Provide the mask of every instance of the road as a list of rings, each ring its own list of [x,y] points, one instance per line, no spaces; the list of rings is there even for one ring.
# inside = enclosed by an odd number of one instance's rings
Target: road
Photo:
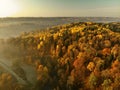
[[[31,84],[35,84],[36,80],[36,75],[35,68],[33,66],[25,64],[24,63],[20,64],[21,68],[23,69],[26,74],[27,80],[27,81],[23,80],[23,79],[16,74],[12,69],[11,67],[13,62],[9,60],[7,60],[3,58],[0,57],[0,66],[5,69],[5,70],[11,74],[17,79],[18,83],[23,84],[27,84],[27,83],[28,80]]]
[[[3,68],[15,77],[20,84],[26,84],[28,83],[21,78],[8,66],[3,62],[2,61],[1,59],[0,61],[0,66],[2,66],[2,68]]]

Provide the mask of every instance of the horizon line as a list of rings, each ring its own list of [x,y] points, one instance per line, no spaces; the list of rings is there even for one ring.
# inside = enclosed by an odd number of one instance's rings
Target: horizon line
[[[15,16],[11,16],[9,17],[0,17],[1,18],[120,18],[120,17],[115,17],[113,16],[114,17],[110,16],[44,16],[46,17],[42,16],[21,16],[19,17]]]

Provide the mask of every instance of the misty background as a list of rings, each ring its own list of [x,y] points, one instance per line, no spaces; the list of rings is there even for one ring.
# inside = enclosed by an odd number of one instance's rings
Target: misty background
[[[38,17],[35,18],[31,17],[27,17],[22,18],[0,18],[0,38],[7,38],[11,37],[18,36],[24,32],[36,31],[39,30],[48,28],[53,26],[65,24],[69,23],[78,22],[86,22],[90,21],[95,22],[106,22],[104,23],[111,22],[120,22],[120,18],[110,17],[40,17],[42,18]]]

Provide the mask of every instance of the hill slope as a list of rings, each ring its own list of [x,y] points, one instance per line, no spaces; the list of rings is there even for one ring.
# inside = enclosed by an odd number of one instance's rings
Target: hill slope
[[[91,90],[118,90],[120,87],[120,33],[120,23],[100,23],[84,22],[80,22],[78,23],[73,23],[60,26],[52,27],[44,31],[37,31],[28,33],[24,33],[20,36],[15,38],[11,38],[6,41],[7,45],[11,48],[7,48],[7,50],[4,50],[5,55],[4,56],[10,59],[19,58],[16,60],[18,60],[27,64],[33,65],[36,69],[37,76],[37,80],[33,86],[32,85],[32,89],[37,90]]]

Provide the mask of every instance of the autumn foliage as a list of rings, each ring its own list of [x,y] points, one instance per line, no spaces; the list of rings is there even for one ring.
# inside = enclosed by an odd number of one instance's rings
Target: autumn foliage
[[[32,64],[36,69],[37,77],[37,81],[34,86],[33,84],[32,89],[37,90],[119,90],[120,88],[120,32],[116,32],[115,31],[116,27],[120,31],[120,23],[100,23],[84,22],[81,22],[77,23],[73,23],[60,26],[52,27],[44,31],[40,31],[25,33],[20,36],[15,38],[11,38],[7,40],[8,45],[14,46],[14,48],[18,48],[19,54],[15,54],[18,57],[24,62],[28,64]],[[12,55],[7,56],[10,58],[14,58],[16,56]],[[11,76],[9,76],[9,77],[11,80]],[[3,87],[0,86],[2,89]],[[10,54],[14,54],[14,52],[13,53]]]

